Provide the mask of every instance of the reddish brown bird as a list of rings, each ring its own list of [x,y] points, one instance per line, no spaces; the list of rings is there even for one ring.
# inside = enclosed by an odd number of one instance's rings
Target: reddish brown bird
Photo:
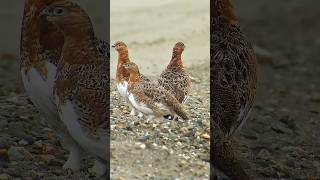
[[[83,150],[73,139],[69,134],[66,128],[61,121],[53,101],[53,84],[56,73],[56,68],[64,41],[64,39],[62,35],[52,23],[46,21],[45,17],[40,16],[41,11],[49,4],[55,0],[26,0],[25,3],[23,19],[20,50],[21,56],[21,70],[22,78],[26,92],[33,103],[43,116],[48,124],[59,136],[62,142],[70,152],[69,158],[63,167],[66,169],[79,170],[80,168],[80,161],[78,160],[82,155]]]
[[[63,168],[76,171],[80,169],[81,158],[83,155],[83,149],[78,144],[70,135],[66,127],[60,120],[56,106],[53,100],[53,85],[56,77],[57,65],[61,55],[62,48],[64,44],[64,38],[62,33],[52,23],[47,21],[45,17],[41,15],[44,9],[53,2],[64,2],[64,0],[26,0],[24,9],[20,48],[21,58],[21,74],[25,89],[32,102],[44,117],[49,126],[57,133],[62,143],[70,152],[67,162],[64,164]],[[100,40],[95,40],[98,42],[96,48],[105,59],[109,59],[109,51],[107,43]]]
[[[126,63],[132,62],[131,61],[129,57],[129,54],[127,45],[123,42],[122,41],[118,41],[112,46],[118,53],[118,61],[117,66],[116,77],[117,89],[121,96],[125,98],[128,104],[130,105],[131,109],[130,115],[136,115],[136,108],[132,106],[131,107],[131,103],[129,103],[127,90],[130,73],[122,66]],[[142,80],[146,81],[150,81],[149,79],[140,73],[139,75]],[[142,117],[143,115],[140,111],[138,117]]]
[[[157,118],[162,117],[168,114],[176,115],[180,117],[185,120],[188,119],[187,115],[179,101],[168,91],[161,86],[157,84],[153,83],[149,81],[145,81],[141,79],[139,71],[138,66],[132,62],[123,64],[124,67],[130,74],[128,85],[128,98],[132,106],[144,114],[148,115],[147,121],[151,120],[155,117]]]
[[[212,105],[211,110],[211,119],[215,122],[226,138],[227,138],[234,134],[244,124],[253,105],[256,91],[257,78],[256,69],[257,64],[255,55],[251,44],[241,31],[236,15],[234,14],[232,6],[229,0],[212,0],[211,17],[211,98],[210,96]],[[229,164],[220,162],[213,162],[216,167],[233,179],[249,179],[246,177],[238,177],[233,173],[228,173]],[[213,149],[212,153],[218,152]],[[214,158],[214,153],[210,155]]]
[[[162,86],[172,94],[173,94],[180,103],[184,103],[186,101],[191,90],[191,81],[189,76],[185,69],[182,59],[182,54],[185,48],[185,45],[181,42],[177,42],[179,43],[176,43],[173,49],[171,61],[170,62],[164,71],[163,71],[158,80],[158,83]]]
[[[96,47],[98,43],[95,38],[91,21],[87,13],[81,7],[74,3],[69,1],[58,1],[50,4],[42,13],[46,16],[47,20],[57,26],[64,36],[64,43],[61,57],[58,63],[57,73],[57,77],[54,88],[55,102],[58,107],[59,117],[66,126],[70,134],[76,141],[86,152],[95,157],[96,163],[92,170],[100,177],[104,176],[106,172],[109,151],[108,147],[110,131],[109,126],[109,72],[108,74],[109,63]]]

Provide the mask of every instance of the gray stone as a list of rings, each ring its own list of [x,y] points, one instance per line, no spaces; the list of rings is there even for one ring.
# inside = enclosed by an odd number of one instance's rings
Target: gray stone
[[[17,143],[22,146],[28,145],[29,143],[24,139],[21,140]]]
[[[10,149],[8,151],[9,159],[12,161],[20,161],[24,160],[25,156],[24,153],[25,149],[22,147],[10,147]]]

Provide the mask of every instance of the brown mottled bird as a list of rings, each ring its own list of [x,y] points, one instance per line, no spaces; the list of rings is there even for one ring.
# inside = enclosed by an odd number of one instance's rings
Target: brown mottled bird
[[[167,90],[173,94],[180,103],[184,103],[187,99],[191,89],[191,81],[189,76],[185,70],[182,60],[182,54],[185,48],[185,45],[181,42],[177,42],[179,43],[176,43],[173,49],[171,61],[170,62],[164,71],[163,71],[158,80],[158,83],[162,86]]]
[[[234,13],[231,3],[227,0],[212,0],[211,17],[211,94],[210,98],[212,103],[211,112],[212,121],[216,123],[222,131],[223,135],[227,138],[234,134],[245,122],[254,102],[257,80],[256,68],[257,64],[255,55],[251,44],[244,35],[240,29],[237,18]],[[224,168],[222,163],[212,162],[216,165],[221,169],[227,170],[229,167],[227,163]],[[231,178],[242,179],[239,177],[233,176],[230,173]]]
[[[59,115],[62,121],[66,126],[70,134],[84,150],[95,157],[96,161],[93,170],[99,177],[104,175],[107,169],[109,150],[108,148],[110,131],[109,124],[109,76],[108,71],[109,67],[109,63],[96,47],[98,42],[95,40],[94,31],[89,17],[84,10],[80,8],[77,4],[67,1],[57,1],[50,4],[42,13],[46,16],[47,20],[57,26],[64,36],[64,43],[61,57],[58,63],[57,76],[54,87],[55,101],[58,107]]]
[[[162,87],[149,81],[145,81],[141,79],[139,71],[138,66],[132,62],[130,62],[123,65],[124,67],[130,74],[128,86],[128,98],[132,106],[144,114],[148,115],[148,122],[155,117],[159,118],[165,115],[170,114],[176,115],[180,117],[185,120],[188,119],[187,115],[179,101],[168,91]]]
[[[127,71],[123,66],[123,64],[130,62],[131,62],[129,55],[127,46],[124,42],[120,41],[118,41],[112,46],[118,53],[118,62],[117,66],[116,77],[117,89],[121,96],[125,98],[128,103],[129,99],[128,101],[128,95],[127,91],[129,78],[130,74]],[[132,106],[131,106],[129,102],[131,109],[130,115],[136,115],[136,109]],[[149,81],[149,79],[143,75],[141,73],[140,75],[141,79],[145,81]],[[140,111],[138,117],[142,117],[143,115]]]
[[[80,161],[83,154],[83,150],[78,144],[70,135],[67,129],[60,119],[53,98],[53,86],[56,76],[57,66],[61,53],[64,42],[63,34],[50,22],[48,22],[44,16],[40,15],[46,6],[53,2],[62,2],[65,0],[26,0],[24,7],[23,20],[21,32],[21,42],[20,46],[21,60],[20,64],[22,79],[26,92],[33,103],[43,116],[48,124],[57,134],[59,136],[62,143],[70,152],[68,159],[62,168],[67,169],[71,169],[75,171],[80,169]],[[109,56],[109,47],[106,42],[97,39],[98,43],[96,47],[103,56]]]

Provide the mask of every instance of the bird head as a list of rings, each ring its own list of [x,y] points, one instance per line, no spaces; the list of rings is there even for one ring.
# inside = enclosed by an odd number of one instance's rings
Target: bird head
[[[182,53],[184,51],[185,47],[184,43],[180,42],[177,42],[174,47],[173,50],[174,51],[180,53]]]
[[[86,12],[78,5],[75,3],[69,1],[61,0],[48,0],[53,2],[49,4],[48,5],[48,6],[41,11],[40,16],[45,16],[48,21],[53,23],[54,24],[61,30],[64,32],[69,30],[72,33],[80,32],[79,29],[84,30],[88,27],[92,27],[90,19]]]
[[[116,51],[120,52],[126,50],[127,50],[127,46],[124,42],[120,41],[117,41],[116,43],[112,45],[113,49],[114,47]]]

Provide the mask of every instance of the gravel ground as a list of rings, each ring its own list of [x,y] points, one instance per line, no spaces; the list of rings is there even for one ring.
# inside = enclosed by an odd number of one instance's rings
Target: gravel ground
[[[191,73],[193,84],[193,88],[192,93],[186,104],[186,108],[191,120],[185,122],[181,122],[161,120],[157,120],[147,123],[145,119],[140,119],[129,115],[129,110],[124,101],[115,90],[114,83],[112,83],[111,106],[112,113],[111,118],[112,135],[111,152],[111,174],[114,179],[144,179],[148,177],[150,179],[172,179],[176,178],[183,179],[186,177],[193,179],[208,179],[209,173],[209,85],[209,67],[205,65],[188,69]],[[0,80],[8,85],[0,87],[1,96],[0,103],[0,179],[89,179],[94,177],[87,172],[88,167],[92,166],[92,161],[89,157],[83,160],[82,172],[70,175],[62,169],[62,165],[66,161],[67,153],[61,146],[56,135],[48,128],[24,93],[18,75],[13,75],[10,69],[7,72],[7,67],[17,68],[17,61],[13,59],[9,60],[3,60],[0,69],[6,75]],[[15,82],[11,84],[7,82]]]
[[[241,24],[246,34],[254,42],[259,61],[259,82],[256,102],[251,117],[235,139],[235,143],[241,158],[248,171],[258,179],[320,179],[320,143],[319,138],[320,120],[320,83],[319,38],[320,26],[318,22],[320,14],[318,9],[320,2],[309,0],[305,1],[293,0],[289,2],[285,1],[267,0],[257,1],[245,0],[234,4],[237,12],[240,16]]]
[[[112,116],[111,117],[112,140],[111,145],[112,158],[111,156],[111,174],[113,178],[117,179],[205,179],[209,178],[209,119],[209,69],[208,64],[188,69],[192,77],[193,84],[191,94],[185,106],[190,119],[184,122],[173,121],[169,121],[162,119],[156,119],[148,123],[145,118],[134,117],[129,115],[130,111],[123,99],[116,90],[114,80],[112,84],[111,103]]]

